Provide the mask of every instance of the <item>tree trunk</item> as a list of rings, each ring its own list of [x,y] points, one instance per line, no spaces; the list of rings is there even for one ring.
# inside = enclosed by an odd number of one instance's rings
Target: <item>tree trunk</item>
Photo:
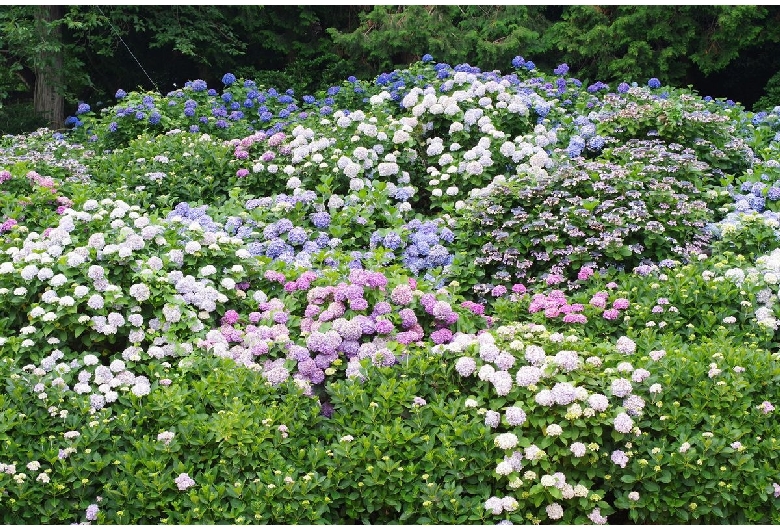
[[[33,102],[35,111],[48,120],[49,127],[56,130],[64,127],[64,98],[62,91],[64,84],[62,30],[60,25],[52,25],[51,23],[61,19],[64,13],[64,6],[37,6],[35,16],[35,29],[36,37],[40,39],[44,49],[36,61],[35,72],[36,76]]]

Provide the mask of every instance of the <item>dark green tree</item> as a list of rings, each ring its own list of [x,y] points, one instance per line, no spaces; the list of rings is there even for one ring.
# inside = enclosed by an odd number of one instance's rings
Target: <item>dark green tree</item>
[[[541,7],[515,5],[495,6],[473,5],[469,6],[449,5],[366,6],[359,14],[360,25],[352,31],[341,31],[335,28],[327,29],[335,45],[345,55],[359,61],[362,71],[373,74],[411,63],[429,52],[438,61],[456,64],[467,62],[485,69],[506,69],[512,58],[521,52],[530,55],[541,54],[543,50],[539,45],[540,37],[549,24]]]
[[[779,10],[773,6],[727,5],[611,6],[572,5],[565,8],[560,19],[553,24],[544,36],[546,48],[563,52],[561,58],[583,77],[593,81],[617,82],[629,80],[645,80],[651,77],[658,77],[666,83],[677,85],[688,84],[696,78],[722,71],[741,58],[742,54],[770,44],[780,42],[780,27],[777,23]]]

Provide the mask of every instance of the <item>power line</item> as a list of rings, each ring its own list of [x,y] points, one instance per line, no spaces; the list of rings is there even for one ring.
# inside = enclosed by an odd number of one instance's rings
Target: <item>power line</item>
[[[95,6],[106,19],[118,38],[122,43],[133,58],[146,76],[155,88],[159,94],[161,92],[158,86],[144,68],[140,62],[132,52],[129,47],[122,38],[121,35],[111,22],[109,18],[105,15],[99,5]]]

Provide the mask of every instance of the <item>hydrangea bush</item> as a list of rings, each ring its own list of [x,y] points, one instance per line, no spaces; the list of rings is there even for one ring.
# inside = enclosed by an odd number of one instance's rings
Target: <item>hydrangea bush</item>
[[[6,523],[236,524],[735,523],[780,523],[777,403],[780,262],[777,219],[778,112],[749,113],[737,104],[666,86],[659,80],[583,85],[564,64],[547,73],[519,55],[506,72],[439,63],[428,55],[422,61],[369,80],[354,79],[305,95],[225,74],[217,88],[196,79],[167,94],[117,91],[115,104],[99,110],[81,102],[65,133],[46,131],[0,138],[0,376],[3,382],[0,442],[0,521]]]

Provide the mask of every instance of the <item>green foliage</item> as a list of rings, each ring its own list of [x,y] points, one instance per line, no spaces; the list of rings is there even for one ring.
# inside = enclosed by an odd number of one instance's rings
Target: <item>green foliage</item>
[[[505,67],[520,49],[529,54],[539,52],[538,39],[547,22],[541,15],[538,8],[525,6],[412,6],[375,6],[369,10],[360,12],[360,25],[351,32],[344,32],[329,28],[329,32],[335,45],[347,55],[360,57],[362,62],[370,63],[372,71],[391,70],[400,64],[408,63],[426,53],[432,54],[437,60],[455,64],[469,62],[475,62],[488,69]]]
[[[182,132],[157,136],[154,132],[146,132],[129,141],[127,146],[93,158],[89,161],[94,183],[115,190],[125,189],[133,193],[135,200],[145,207],[164,209],[170,209],[180,202],[202,203],[213,197],[227,197],[230,189],[240,184],[248,191],[263,186],[252,179],[238,179],[235,174],[237,165],[232,156],[232,150],[227,144],[215,145],[206,134]]]
[[[45,119],[39,115],[29,103],[6,103],[0,107],[0,134],[20,134],[38,129],[45,126],[47,123]]]
[[[645,259],[659,261],[674,252],[684,256],[696,247],[703,249],[704,237],[698,233],[712,217],[700,192],[691,181],[706,181],[707,166],[695,163],[694,158],[675,151],[659,142],[642,142],[617,148],[600,160],[590,161],[580,158],[562,164],[549,173],[538,177],[530,173],[501,181],[497,180],[471,199],[463,215],[457,218],[457,229],[471,235],[467,240],[457,241],[460,250],[456,278],[464,285],[484,284],[490,278],[501,278],[504,282],[525,282],[552,271],[569,275],[594,262],[599,267],[614,265],[631,269]],[[636,155],[618,167],[608,160],[625,148]],[[654,158],[655,164],[649,166],[641,161],[645,156]]]
[[[742,213],[734,212],[716,226],[718,239],[713,242],[712,251],[714,255],[721,255],[727,252],[742,256],[752,261],[760,256],[768,253],[778,247],[778,221],[754,212]]]
[[[684,343],[666,352],[666,356],[658,363],[656,380],[663,390],[648,405],[640,425],[643,432],[631,448],[633,455],[625,470],[617,469],[610,484],[615,490],[615,506],[628,511],[630,520],[664,524],[675,520],[698,524],[777,524],[780,520],[780,501],[768,484],[776,483],[777,455],[780,447],[773,414],[763,403],[778,403],[777,383],[780,379],[780,365],[776,357],[752,344],[738,344],[717,336],[694,343]],[[639,493],[633,501],[629,496],[630,492]]]
[[[563,60],[582,72],[583,78],[612,82],[657,77],[671,84],[680,84],[686,81],[695,67],[705,74],[721,70],[739,57],[740,52],[751,46],[778,40],[777,27],[765,24],[777,13],[771,8],[760,6],[568,6],[559,21],[554,22],[544,37],[549,48],[563,51]]]
[[[660,87],[582,85],[560,66],[552,76],[517,58],[509,76],[464,65],[457,68],[427,60],[364,82],[351,78],[302,96],[226,76],[220,93],[200,79],[170,93],[118,92],[118,106],[80,108],[77,127],[66,136],[46,130],[0,138],[0,208],[24,221],[0,237],[0,521],[7,523],[230,524],[551,523],[626,522],[779,523],[777,404],[780,255],[776,203],[778,113],[748,113],[739,105],[699,98],[689,90]],[[300,7],[299,20],[314,25],[316,16]]]
[[[314,471],[326,456],[317,435],[322,418],[316,402],[291,385],[281,389],[270,386],[259,373],[236,369],[232,361],[210,357],[181,360],[175,367],[166,362],[151,366],[152,390],[145,400],[129,393],[99,413],[89,409],[89,399],[72,396],[65,400],[52,388],[48,395],[31,398],[34,374],[11,371],[7,363],[1,363],[4,386],[0,462],[17,461],[18,471],[32,475],[22,487],[10,473],[0,473],[0,489],[4,494],[4,508],[0,517],[5,525],[36,521],[54,525],[85,521],[85,510],[90,503],[99,505],[98,523],[126,524],[131,521],[159,524],[325,523],[328,509],[323,499],[330,491],[330,479]],[[175,479],[186,472],[196,483],[183,494]],[[26,464],[35,460],[47,478],[38,477],[38,466]],[[72,440],[63,434],[74,431],[78,433]],[[171,433],[170,439],[157,437],[162,433]],[[57,433],[50,438],[42,437],[44,432]]]
[[[329,507],[347,524],[483,524],[488,523],[481,506],[496,484],[483,473],[492,465],[494,458],[489,431],[463,404],[464,387],[453,374],[452,360],[417,348],[409,348],[401,366],[386,368],[370,368],[366,365],[363,377],[333,383],[328,386],[328,396],[336,411],[325,425],[334,461],[340,462],[327,473],[335,487],[331,494],[334,503]]]

